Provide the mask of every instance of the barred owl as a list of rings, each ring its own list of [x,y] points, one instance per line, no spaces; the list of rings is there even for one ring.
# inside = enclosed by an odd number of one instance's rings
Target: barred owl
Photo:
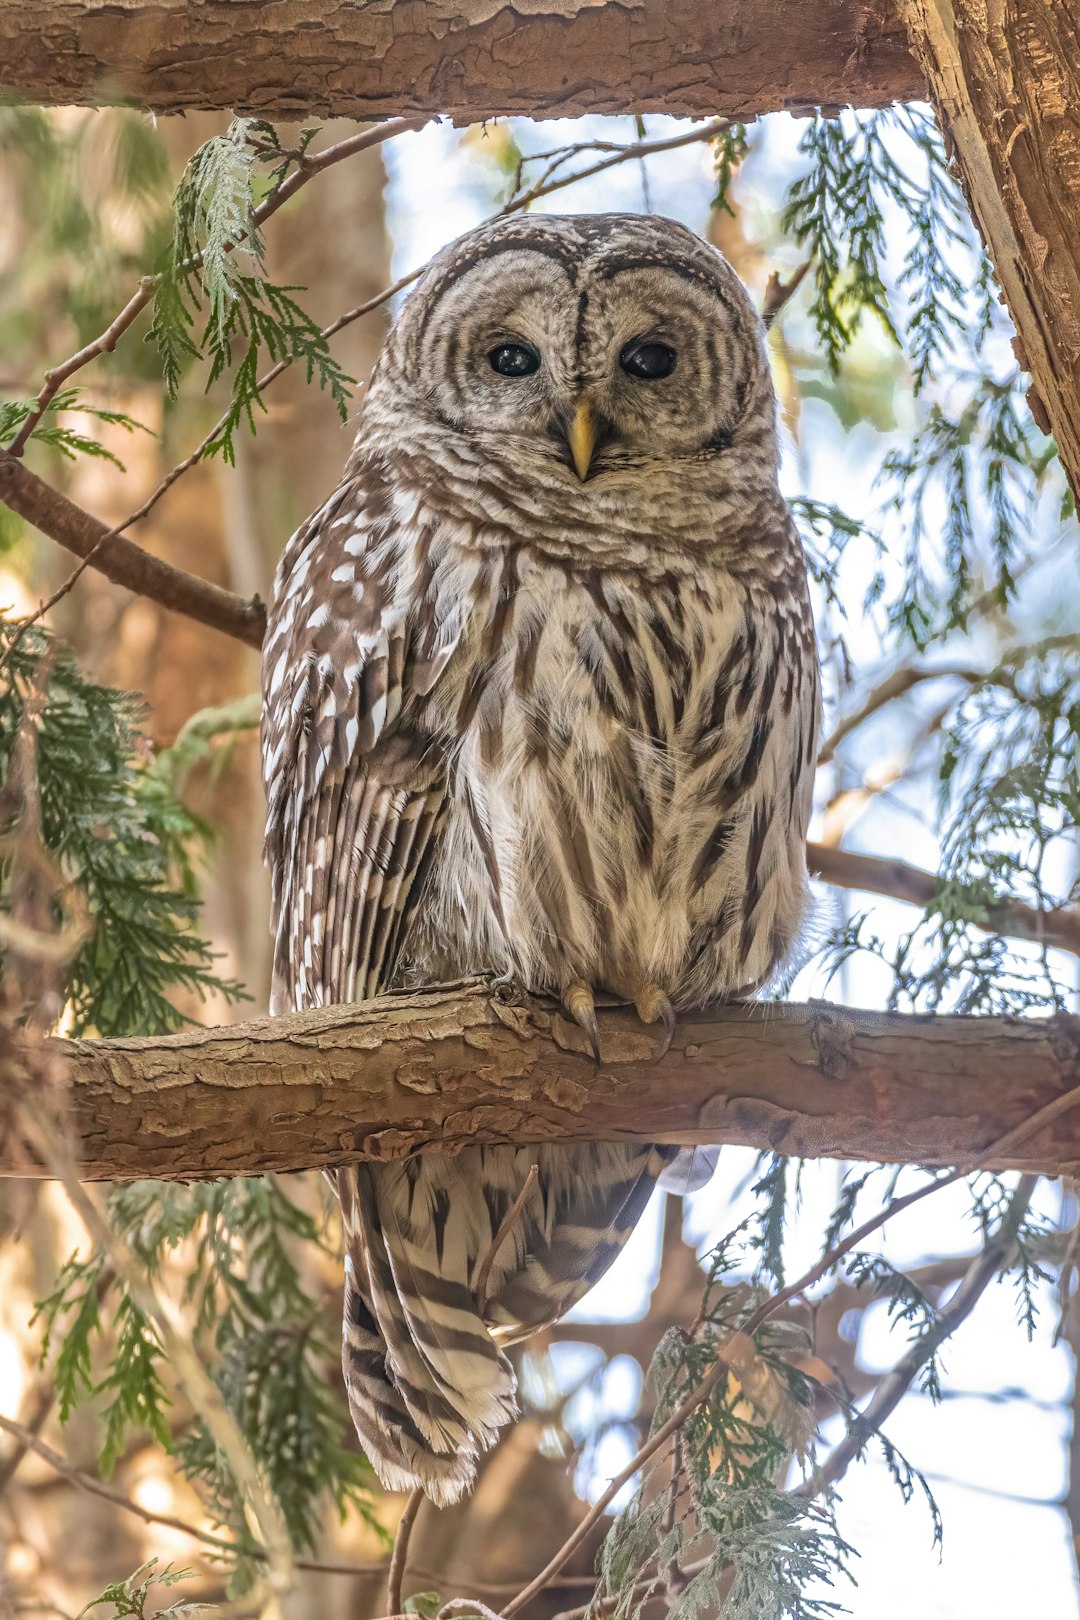
[[[769,979],[796,940],[807,903],[804,847],[816,747],[818,671],[803,554],[777,482],[776,408],[759,319],[728,262],[683,226],[657,217],[612,216],[507,218],[469,233],[436,257],[403,307],[371,379],[341,484],[287,544],[277,572],[265,645],[263,747],[275,941],[273,1010],[357,1001],[396,985],[488,974],[557,996],[596,1048],[594,990],[631,1001],[662,1043],[678,1008],[746,996]],[[363,1446],[387,1488],[421,1486],[436,1503],[456,1501],[516,1405],[507,1347],[573,1305],[610,1265],[677,1152],[633,1144],[483,1146],[337,1172],[347,1250],[342,1364],[352,1413]],[[539,1172],[477,1295],[493,1237],[536,1163]]]

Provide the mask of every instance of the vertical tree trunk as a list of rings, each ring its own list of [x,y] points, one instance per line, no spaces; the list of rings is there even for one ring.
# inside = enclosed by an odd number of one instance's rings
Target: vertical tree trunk
[[[1080,0],[897,0],[947,137],[951,138],[968,199],[994,262],[1019,337],[1018,358],[1034,379],[1033,409],[1040,426],[1055,436],[1073,493],[1080,494],[1080,122]]]

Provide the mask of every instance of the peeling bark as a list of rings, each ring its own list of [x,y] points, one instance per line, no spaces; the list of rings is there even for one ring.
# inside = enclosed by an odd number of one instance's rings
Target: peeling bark
[[[601,1012],[604,1064],[594,1066],[579,1031],[545,1003],[521,996],[501,1000],[482,985],[466,984],[159,1039],[49,1042],[71,1075],[71,1121],[87,1179],[198,1178],[327,1167],[360,1159],[385,1160],[471,1142],[625,1140],[737,1144],[791,1154],[975,1167],[989,1147],[1048,1107],[1058,1116],[994,1150],[986,1163],[1056,1174],[1080,1168],[1080,1019],[1025,1020],[881,1015],[818,1003],[730,1007],[682,1017],[668,1056],[653,1063],[656,1037],[623,1008]],[[0,1173],[26,1173],[27,1150],[11,1127],[0,1127]]]
[[[1033,379],[1032,407],[1040,426],[1055,437],[1073,492],[1080,495],[1080,16],[1080,0],[896,0],[925,73],[943,128],[951,141],[968,200],[995,265],[1019,337],[1017,357]]]
[[[294,0],[272,6],[239,4],[234,0],[47,0],[32,8],[22,0],[0,0],[0,86],[22,99],[51,103],[137,103],[165,113],[197,108],[234,109],[268,116],[380,118],[389,111],[441,113],[466,122],[509,112],[549,117],[591,113],[659,112],[744,117],[771,110],[882,104],[922,94],[922,82],[894,9],[852,0],[623,0],[369,0]]]

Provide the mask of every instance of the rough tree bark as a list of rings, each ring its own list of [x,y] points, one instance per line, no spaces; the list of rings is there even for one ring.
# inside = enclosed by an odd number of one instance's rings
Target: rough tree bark
[[[72,1123],[86,1179],[191,1178],[330,1166],[360,1159],[388,1160],[429,1147],[496,1141],[654,1140],[684,1143],[733,1143],[792,1154],[974,1167],[994,1143],[988,1165],[1070,1173],[1080,1166],[1080,1021],[891,1016],[820,1004],[735,1007],[682,1017],[669,1055],[655,1063],[656,1035],[621,1008],[601,1013],[604,1063],[598,1070],[583,1049],[582,1034],[544,1003],[527,997],[501,1000],[482,985],[466,984],[160,1039],[51,1042],[69,1067]],[[12,1126],[0,1120],[0,1173],[27,1173],[27,1152]],[[17,1095],[18,1077],[9,1073],[1,1090]]]
[[[367,0],[294,0],[272,6],[235,4],[235,0],[46,0],[32,8],[22,0],[0,0],[0,86],[22,99],[51,103],[140,103],[162,113],[194,108],[231,108],[273,116],[380,118],[386,110],[439,113],[469,122],[508,112],[539,116],[660,111],[684,115],[750,115],[768,110],[881,104],[922,94],[921,79],[894,8],[850,0],[621,0]]]
[[[1080,496],[1080,228],[1080,0],[896,0],[925,73],[946,136],[951,139],[968,200],[991,255],[1019,336],[1017,355],[1034,380],[1033,410],[1042,428],[1055,436],[1072,490]]]

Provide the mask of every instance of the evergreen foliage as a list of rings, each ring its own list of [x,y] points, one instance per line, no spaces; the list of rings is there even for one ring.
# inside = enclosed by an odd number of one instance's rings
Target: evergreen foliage
[[[66,986],[73,1034],[131,1035],[164,1033],[186,1021],[169,996],[181,990],[201,997],[214,990],[236,1000],[242,993],[240,985],[215,973],[212,949],[196,930],[199,908],[192,855],[211,833],[174,795],[162,773],[139,761],[141,704],[135,696],[94,684],[83,677],[69,651],[57,647],[36,738],[43,839],[64,880],[83,893],[94,929],[69,966]],[[34,630],[16,644],[10,626],[0,621],[0,653],[9,655],[0,674],[0,787],[6,780],[29,686],[48,643]],[[0,907],[4,906],[11,867],[10,857],[0,856]],[[0,831],[18,833],[17,804],[7,812],[16,819]]]
[[[79,389],[61,389],[49,403],[42,421],[32,430],[31,439],[56,449],[69,460],[75,460],[79,454],[108,461],[122,472],[126,469],[116,454],[92,437],[56,420],[59,413],[81,413],[98,422],[119,426],[129,432],[149,430],[126,413],[83,402]],[[35,402],[31,400],[0,401],[0,445],[13,438],[31,413]]]
[[[220,453],[231,466],[235,461],[234,435],[243,422],[255,433],[255,407],[264,410],[259,379],[264,364],[302,364],[307,380],[327,390],[344,422],[354,379],[343,370],[317,324],[292,295],[305,289],[271,283],[264,276],[266,249],[258,214],[257,192],[271,200],[318,131],[305,129],[295,153],[284,150],[273,127],[261,119],[234,119],[227,133],[203,144],[189,163],[174,195],[174,236],[157,269],[150,337],[158,349],[167,390],[175,398],[187,361],[208,355],[207,391],[221,378],[232,374],[230,405],[207,453]],[[195,336],[205,305],[206,317],[202,338]]]
[[[100,1620],[148,1620],[147,1605],[155,1586],[168,1589],[191,1576],[192,1572],[186,1569],[173,1570],[171,1566],[159,1568],[159,1559],[153,1558],[138,1568],[123,1582],[113,1583],[81,1610],[77,1620],[108,1604],[112,1604],[112,1614]],[[154,1611],[154,1620],[180,1620],[184,1617],[211,1612],[210,1606],[198,1603],[179,1602]]]

